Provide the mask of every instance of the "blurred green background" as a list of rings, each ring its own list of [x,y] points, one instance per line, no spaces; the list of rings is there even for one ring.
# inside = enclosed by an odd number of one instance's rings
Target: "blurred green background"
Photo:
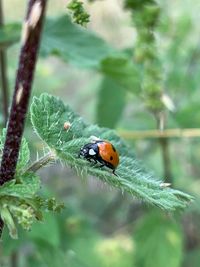
[[[65,203],[65,210],[60,214],[47,214],[43,222],[35,223],[32,230],[26,233],[20,229],[19,240],[11,240],[5,228],[0,246],[0,266],[39,267],[51,266],[90,267],[166,267],[198,267],[200,263],[200,169],[199,165],[200,151],[199,137],[193,138],[167,138],[170,179],[174,186],[195,196],[195,202],[185,211],[174,215],[165,213],[155,208],[147,206],[128,195],[109,187],[91,176],[84,180],[76,175],[74,171],[59,162],[40,171],[43,184],[43,194],[56,197]],[[79,25],[75,30],[68,20],[59,20],[60,17],[67,14],[66,5],[68,1],[50,0],[48,6],[47,17],[56,19],[50,22],[43,38],[34,81],[33,96],[46,92],[59,96],[87,121],[115,129],[120,132],[127,130],[131,131],[156,129],[156,121],[152,114],[146,109],[139,91],[132,85],[138,83],[139,78],[132,76],[132,52],[136,39],[136,32],[129,12],[123,8],[123,0],[103,0],[90,3],[83,1],[91,17],[87,29],[91,34],[81,35]],[[200,33],[199,22],[200,0],[172,0],[164,1],[160,0],[161,16],[157,34],[157,53],[162,63],[165,89],[175,104],[175,112],[167,112],[167,121],[166,128],[199,128],[200,122],[200,75]],[[157,138],[126,139],[138,159],[159,177],[164,176],[166,164],[163,160],[161,143]],[[3,0],[5,23],[22,22],[25,13],[27,1],[17,0]],[[7,50],[9,91],[10,99],[14,85],[20,46],[18,41]],[[36,160],[36,154],[43,155],[43,144],[34,133],[28,116],[25,134],[32,152],[32,160]],[[126,54],[126,63],[119,71],[115,71],[115,62],[109,61],[109,57],[116,53],[120,59],[120,53]],[[3,114],[1,109],[0,117],[1,129],[3,128]],[[103,53],[107,61],[101,62]],[[94,34],[102,38],[96,40]]]

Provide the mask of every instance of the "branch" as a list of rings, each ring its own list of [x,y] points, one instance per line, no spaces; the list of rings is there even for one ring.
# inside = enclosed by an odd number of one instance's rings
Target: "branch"
[[[200,137],[200,129],[198,128],[191,128],[186,129],[168,129],[160,131],[161,130],[146,130],[132,131],[120,130],[118,131],[119,135],[126,139],[134,140],[135,139],[139,139],[158,138],[191,138]]]
[[[39,45],[41,34],[44,15],[47,0],[29,0],[26,18],[25,19],[22,35],[22,44],[20,56],[18,69],[16,78],[15,87],[9,119],[8,124],[6,139],[4,146],[0,170],[0,185],[2,185],[6,182],[14,178],[19,152],[20,146],[24,128],[26,115],[31,91],[32,83],[36,62]],[[1,227],[0,228],[1,233]]]

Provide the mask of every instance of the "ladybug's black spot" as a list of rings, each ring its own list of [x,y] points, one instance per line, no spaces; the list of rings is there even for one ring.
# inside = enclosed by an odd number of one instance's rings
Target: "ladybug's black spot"
[[[110,160],[113,160],[113,158],[114,157],[110,156]]]
[[[114,146],[112,144],[112,148],[115,153],[116,151],[116,150]]]

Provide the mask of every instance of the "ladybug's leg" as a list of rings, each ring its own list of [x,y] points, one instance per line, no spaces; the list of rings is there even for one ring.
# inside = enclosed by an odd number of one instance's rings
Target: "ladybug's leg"
[[[96,165],[97,161],[95,158],[91,158],[91,159]]]
[[[93,162],[92,160],[93,166],[94,166],[99,162],[95,159],[93,158],[92,157]]]
[[[119,176],[115,173],[115,169],[113,169],[113,174],[118,177]]]
[[[103,167],[107,165],[104,164],[102,164],[98,167],[101,168]]]
[[[88,161],[91,163],[93,163],[93,165],[97,164],[97,160],[94,158],[88,157],[87,160]]]

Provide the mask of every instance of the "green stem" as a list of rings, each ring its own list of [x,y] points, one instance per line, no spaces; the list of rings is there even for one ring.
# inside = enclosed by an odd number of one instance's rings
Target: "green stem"
[[[25,172],[35,172],[39,170],[41,168],[45,166],[51,162],[55,161],[56,157],[54,153],[50,152],[49,153],[45,155],[36,161],[31,165],[29,167]]]

